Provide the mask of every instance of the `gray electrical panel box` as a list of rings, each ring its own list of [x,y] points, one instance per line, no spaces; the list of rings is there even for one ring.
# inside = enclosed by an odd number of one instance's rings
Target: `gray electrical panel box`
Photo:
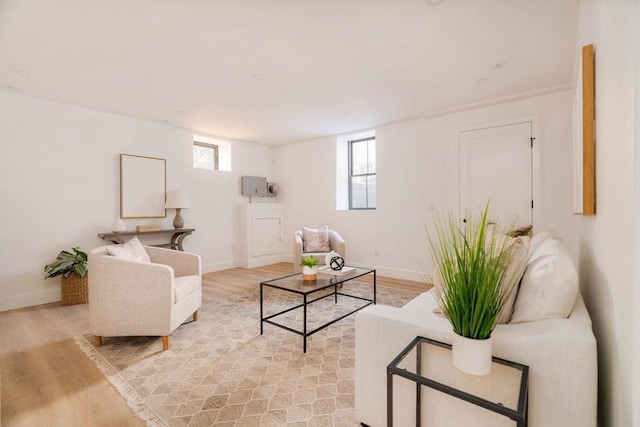
[[[269,195],[268,190],[267,181],[266,177],[244,176],[241,179],[242,195],[247,196],[254,196],[265,197]]]

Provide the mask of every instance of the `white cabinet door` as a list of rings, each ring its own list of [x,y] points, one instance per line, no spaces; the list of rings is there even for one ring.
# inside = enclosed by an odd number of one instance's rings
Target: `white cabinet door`
[[[517,225],[533,224],[532,167],[532,122],[514,124],[459,132],[459,166],[460,180],[459,197],[460,217],[470,214],[477,214],[489,200],[490,220],[507,221],[515,220]]]
[[[273,254],[282,252],[281,223],[281,217],[255,215],[253,218],[252,230],[253,256],[259,256]]]

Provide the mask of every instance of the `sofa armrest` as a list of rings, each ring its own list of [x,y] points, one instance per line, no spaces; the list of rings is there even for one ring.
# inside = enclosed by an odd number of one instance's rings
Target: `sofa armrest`
[[[173,268],[175,276],[176,277],[191,275],[201,275],[201,260],[200,256],[196,254],[169,249],[150,246],[144,246],[151,259],[152,263],[162,264],[167,265]]]

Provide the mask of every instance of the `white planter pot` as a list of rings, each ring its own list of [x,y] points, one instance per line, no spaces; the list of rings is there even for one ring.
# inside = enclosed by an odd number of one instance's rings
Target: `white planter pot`
[[[317,267],[313,267],[303,266],[303,280],[308,281],[313,281],[317,279]]]
[[[482,340],[466,338],[454,333],[452,348],[452,353],[453,365],[461,371],[473,375],[486,375],[490,374],[492,365],[492,338]]]

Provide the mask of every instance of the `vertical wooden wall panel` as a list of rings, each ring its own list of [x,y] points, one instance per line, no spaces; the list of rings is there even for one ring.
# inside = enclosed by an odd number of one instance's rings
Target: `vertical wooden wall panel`
[[[595,73],[594,46],[591,44],[582,47],[582,89],[583,95],[582,99],[583,103],[582,107],[583,149],[583,215],[593,215],[596,213],[595,160]]]

